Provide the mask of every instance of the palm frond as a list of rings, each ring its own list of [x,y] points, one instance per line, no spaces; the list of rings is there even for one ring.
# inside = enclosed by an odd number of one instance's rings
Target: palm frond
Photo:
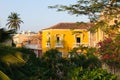
[[[0,72],[0,80],[11,80],[6,74],[1,71]]]
[[[23,23],[23,22],[19,16],[19,14],[15,13],[11,13],[8,17],[8,21],[7,19],[8,23],[5,25],[9,27],[8,28],[12,29],[16,29],[16,30],[20,29],[20,24]]]

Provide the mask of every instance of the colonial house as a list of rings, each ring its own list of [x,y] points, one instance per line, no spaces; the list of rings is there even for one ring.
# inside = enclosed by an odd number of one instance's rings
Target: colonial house
[[[14,35],[13,40],[16,45],[16,47],[24,47],[29,49],[33,51],[36,55],[36,57],[41,57],[42,55],[41,43],[42,35],[41,37],[41,32],[36,33],[32,32],[28,31],[30,32],[25,32],[19,33]]]
[[[95,47],[97,43],[101,40],[103,40],[103,32],[99,30],[95,33],[91,33],[91,32],[87,30],[94,26],[92,23],[60,23],[58,24],[57,24],[48,28],[42,30],[42,49],[43,53],[48,50],[52,48],[56,48],[57,49],[61,52],[62,52],[62,56],[65,57],[63,56],[67,56],[69,51],[76,47],[79,47],[81,45],[86,46],[90,46]]]

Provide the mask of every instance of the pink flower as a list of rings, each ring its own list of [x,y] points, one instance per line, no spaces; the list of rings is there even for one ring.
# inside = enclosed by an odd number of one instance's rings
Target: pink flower
[[[112,57],[113,58],[115,58],[115,54],[113,52]]]
[[[102,57],[103,60],[107,60],[110,59],[110,55],[107,53],[108,54],[104,54]]]

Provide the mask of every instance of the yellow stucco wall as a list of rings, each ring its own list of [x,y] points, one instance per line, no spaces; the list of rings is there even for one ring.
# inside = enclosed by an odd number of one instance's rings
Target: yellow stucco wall
[[[75,40],[75,35],[80,35],[81,40],[81,44],[85,44],[89,45],[89,36],[87,35],[89,35],[88,31],[84,30],[79,30],[75,29],[77,30],[73,29],[75,30],[65,29],[51,29],[47,30],[43,30],[42,33],[42,49],[43,53],[48,50],[52,48],[56,48],[57,49],[63,53],[63,56],[66,56],[68,52],[74,48],[75,47],[76,39]],[[56,47],[56,37],[57,33],[62,39],[63,47]],[[50,38],[50,47],[48,47],[46,46],[49,36]]]

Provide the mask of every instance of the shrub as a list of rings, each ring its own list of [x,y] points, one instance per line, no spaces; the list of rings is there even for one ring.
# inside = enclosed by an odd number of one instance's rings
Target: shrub
[[[100,68],[92,69],[94,70],[88,69],[84,69],[81,67],[79,68],[77,68],[73,70],[73,74],[70,76],[72,76],[72,80],[117,80],[117,77],[116,76],[112,74],[107,72],[107,71]]]
[[[111,68],[111,69],[118,68],[120,67],[120,46],[119,42],[120,44],[119,39],[115,38],[117,39],[106,38],[105,40],[98,43],[99,48],[98,49],[98,50],[101,55],[101,60]]]

